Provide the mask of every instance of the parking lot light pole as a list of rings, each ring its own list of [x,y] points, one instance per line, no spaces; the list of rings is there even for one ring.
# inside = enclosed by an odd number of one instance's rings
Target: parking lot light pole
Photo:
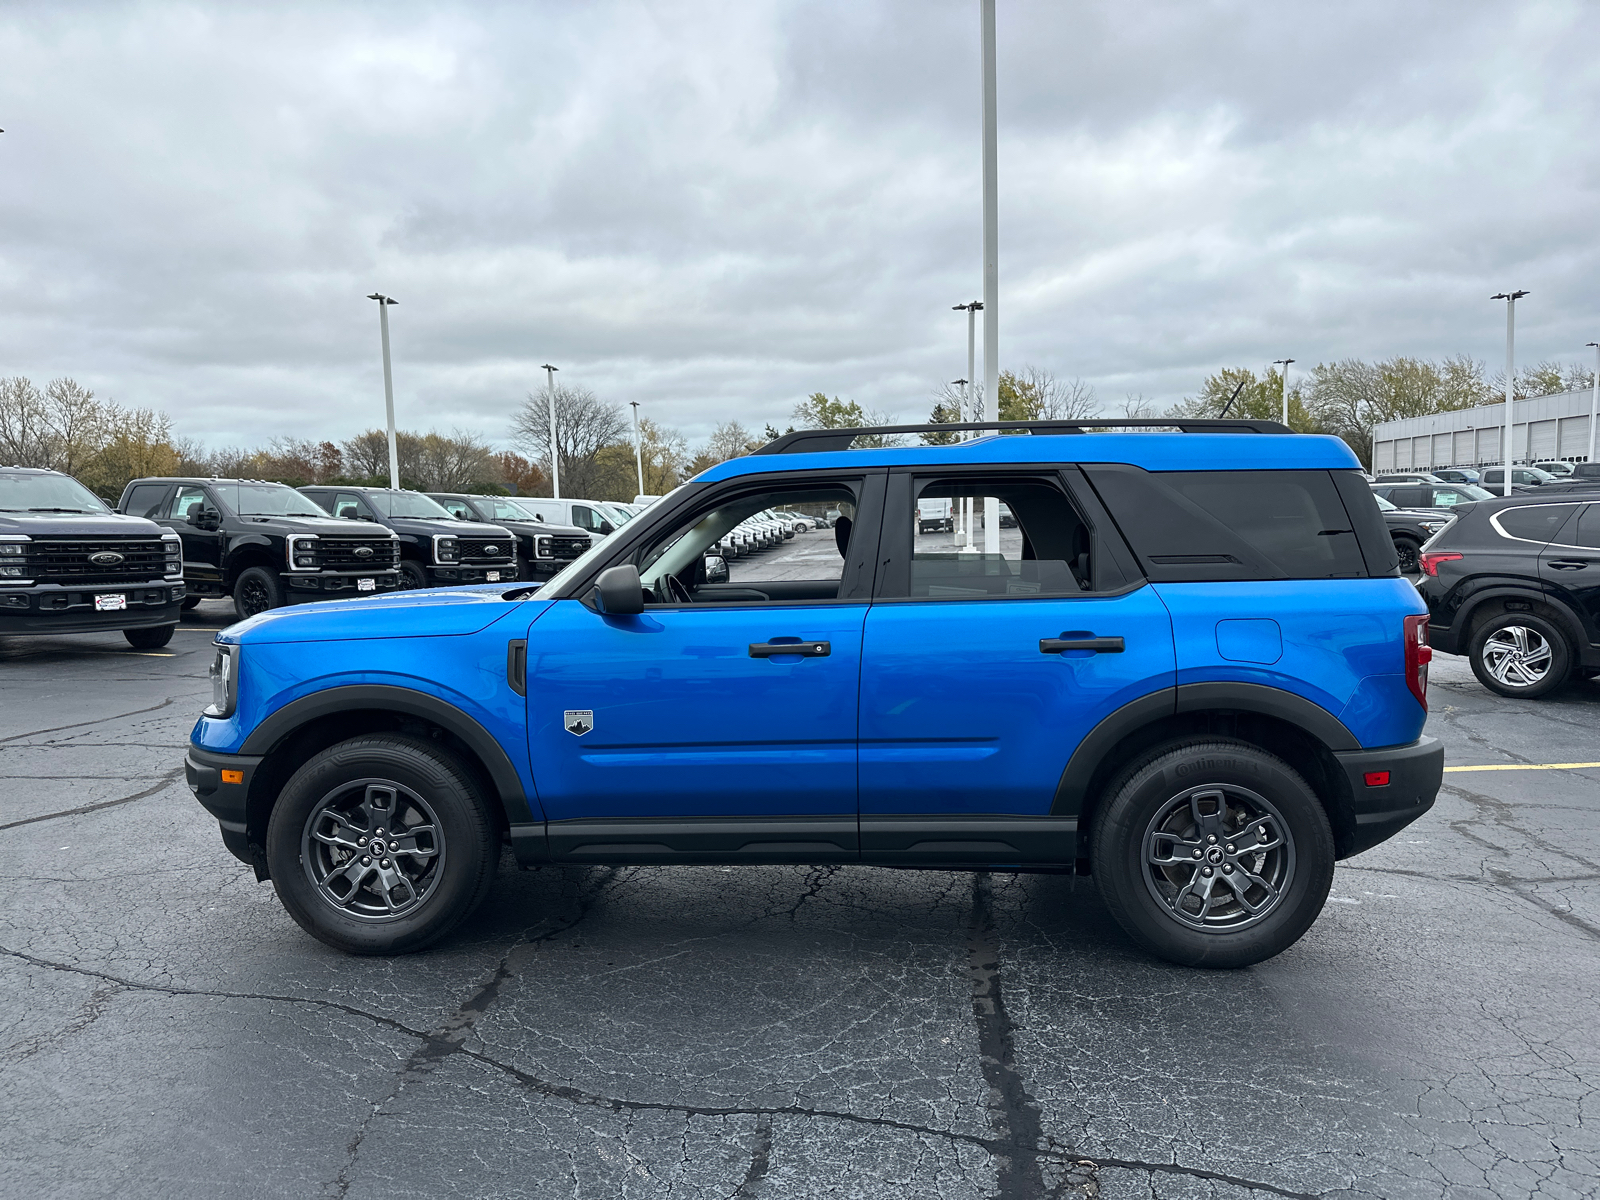
[[[646,493],[642,464],[642,443],[639,419],[639,402],[630,402],[633,412],[634,437],[636,452],[636,462],[638,473],[638,491],[641,496]]]
[[[983,278],[984,344],[985,369],[983,402],[986,420],[998,420],[998,292],[996,71],[995,0],[980,0],[983,128],[982,141]],[[999,554],[999,522],[997,497],[985,497],[985,554]]]
[[[1289,423],[1289,403],[1288,368],[1295,360],[1291,358],[1287,358],[1280,360],[1274,360],[1273,365],[1280,365],[1282,369],[1282,423],[1287,427]]]
[[[553,486],[553,499],[560,499],[559,480],[559,457],[557,439],[557,430],[553,374],[559,369],[547,363],[541,365],[547,372],[547,392],[550,433],[552,488]]]
[[[1586,345],[1596,349],[1596,371],[1593,380],[1587,456],[1587,461],[1591,462],[1595,461],[1596,445],[1596,425],[1600,418],[1600,342],[1591,342]]]
[[[380,313],[380,329],[382,360],[386,405],[390,490],[399,490],[397,439],[393,395],[389,332],[386,308],[398,303],[394,299],[380,293],[372,293],[367,298],[378,301]]]
[[[1530,293],[1526,289],[1510,293],[1499,293],[1490,298],[1507,300],[1505,393],[1504,436],[1504,468],[1503,495],[1510,496],[1512,492],[1514,377],[1514,317],[1516,300]]]

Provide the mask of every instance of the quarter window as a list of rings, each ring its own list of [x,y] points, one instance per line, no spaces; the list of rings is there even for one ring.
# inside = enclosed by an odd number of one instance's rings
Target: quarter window
[[[1575,544],[1583,547],[1600,549],[1600,504],[1588,504],[1578,519],[1575,537]]]
[[[1490,520],[1505,537],[1544,544],[1548,543],[1578,508],[1577,504],[1547,504],[1505,509],[1493,515]]]
[[[131,489],[124,511],[130,515],[152,519],[161,516],[162,502],[170,486],[166,484],[142,484]]]

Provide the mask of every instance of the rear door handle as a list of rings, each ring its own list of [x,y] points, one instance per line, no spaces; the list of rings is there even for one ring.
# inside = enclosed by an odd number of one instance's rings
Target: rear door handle
[[[1583,569],[1589,565],[1589,560],[1563,559],[1548,561],[1547,565],[1555,569],[1564,570],[1572,570]]]
[[[1049,638],[1039,640],[1040,653],[1057,654],[1069,651],[1089,651],[1097,653],[1123,653],[1125,649],[1124,640],[1121,636],[1105,637],[1067,638]]]
[[[809,657],[825,657],[831,655],[831,643],[827,641],[805,641],[807,642],[753,643],[749,644],[748,653],[751,658],[768,658],[781,655],[795,655]]]

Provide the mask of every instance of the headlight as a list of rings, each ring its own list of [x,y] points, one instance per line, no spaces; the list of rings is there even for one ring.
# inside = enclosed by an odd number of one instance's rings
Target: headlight
[[[23,567],[15,565],[8,565],[0,564],[0,578],[20,578],[24,577],[25,571]]]
[[[177,534],[169,534],[163,535],[163,542],[165,574],[169,576],[179,576],[182,572],[182,550],[181,541]]]
[[[549,536],[541,535],[534,538],[535,556],[539,558],[549,558],[553,556],[553,539]]]
[[[17,543],[0,543],[0,557],[20,557],[24,552],[24,545]]]
[[[456,537],[448,535],[434,535],[434,548],[435,562],[442,564],[448,563],[452,564],[459,562],[459,545]]]
[[[217,644],[215,657],[208,671],[212,686],[212,704],[203,710],[205,716],[224,718],[232,715],[237,702],[239,645],[235,644]]]
[[[318,565],[318,535],[291,535],[286,538],[286,553],[291,570],[317,569]]]

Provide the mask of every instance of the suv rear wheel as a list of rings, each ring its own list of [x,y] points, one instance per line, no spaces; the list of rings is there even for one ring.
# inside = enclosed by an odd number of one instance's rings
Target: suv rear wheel
[[[1152,953],[1182,965],[1230,968],[1252,965],[1281,953],[1301,937],[1321,912],[1332,881],[1335,847],[1325,809],[1299,774],[1281,759],[1247,743],[1200,738],[1154,749],[1137,759],[1109,786],[1095,826],[1092,849],[1094,873],[1109,909],[1128,934]]]
[[[1469,648],[1469,660],[1474,674],[1486,688],[1503,696],[1515,698],[1534,698],[1547,694],[1568,678],[1575,660],[1572,646],[1564,632],[1549,620],[1530,612],[1509,612],[1490,620],[1474,633]]]
[[[1420,543],[1409,537],[1397,536],[1392,538],[1398,559],[1400,572],[1404,575],[1420,575]]]
[[[334,948],[359,955],[417,951],[437,940],[480,905],[490,890],[498,861],[496,829],[469,776],[451,755],[427,741],[395,735],[370,735],[342,742],[309,759],[289,780],[271,814],[265,847],[272,880],[285,909],[308,933]]]

